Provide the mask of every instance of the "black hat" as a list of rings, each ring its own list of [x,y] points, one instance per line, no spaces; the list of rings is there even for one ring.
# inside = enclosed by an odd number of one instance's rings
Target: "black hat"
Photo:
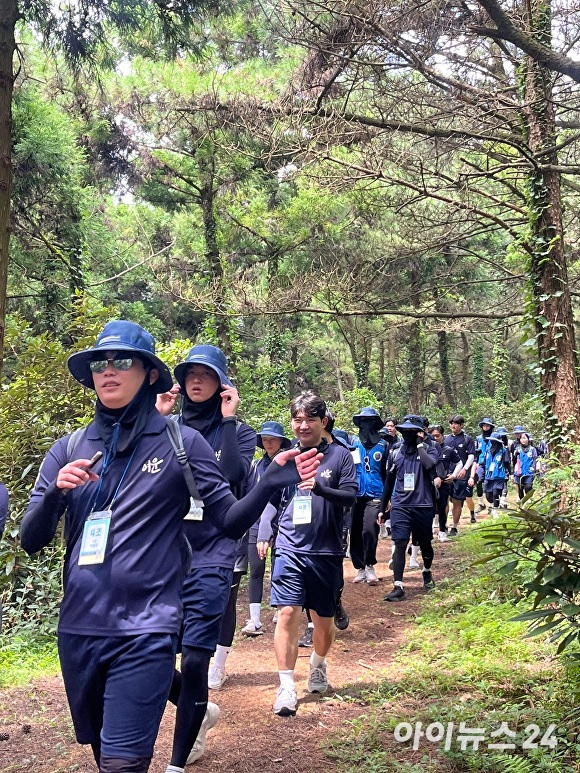
[[[423,417],[416,415],[409,415],[404,417],[404,420],[402,424],[398,424],[395,428],[399,431],[411,430],[418,431],[423,431]]]
[[[153,336],[138,324],[127,320],[116,320],[108,323],[100,333],[93,348],[72,354],[68,359],[67,364],[70,372],[78,382],[89,388],[94,389],[93,375],[90,369],[90,362],[96,359],[95,355],[108,351],[117,352],[136,352],[149,364],[159,372],[159,376],[152,386],[155,392],[162,393],[170,390],[173,385],[173,380],[167,366],[155,354],[155,342]]]
[[[378,412],[375,408],[369,407],[363,407],[359,413],[353,416],[353,422],[355,426],[360,427],[361,425],[360,423],[362,419],[373,419],[375,424],[382,428],[383,422]]]

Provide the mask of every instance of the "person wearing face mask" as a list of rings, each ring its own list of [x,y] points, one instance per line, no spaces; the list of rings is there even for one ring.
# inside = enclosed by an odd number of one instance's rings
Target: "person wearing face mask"
[[[248,555],[250,574],[248,588],[249,607],[250,617],[241,631],[245,636],[255,637],[263,634],[263,627],[261,621],[261,607],[265,569],[265,559],[259,554],[257,545],[259,525],[257,521],[249,531],[248,548]],[[277,453],[290,447],[292,442],[284,433],[284,428],[280,423],[273,421],[265,421],[262,426],[257,436],[257,445],[264,450],[263,456],[252,464],[249,487],[257,482],[273,460]]]
[[[350,552],[352,563],[357,572],[353,583],[366,583],[371,586],[377,585],[379,581],[374,568],[377,562],[376,554],[379,534],[377,519],[386,474],[387,442],[379,433],[383,426],[383,422],[378,412],[373,407],[365,407],[353,417],[353,422],[359,429],[359,434],[354,443],[355,453],[358,452],[356,467],[358,486],[356,502],[353,508],[350,539]]]
[[[427,590],[434,585],[431,569],[434,554],[432,546],[432,527],[435,510],[434,481],[436,474],[436,467],[440,454],[435,445],[421,440],[420,435],[423,431],[423,417],[410,415],[403,424],[397,425],[396,429],[400,432],[403,441],[401,447],[394,453],[388,468],[379,513],[379,521],[384,521],[388,506],[391,502],[390,516],[392,537],[395,547],[392,559],[393,563],[394,589],[384,597],[386,601],[395,602],[403,600],[405,596],[403,577],[405,565],[405,552],[412,533],[420,547],[423,560],[423,585]]]
[[[182,615],[182,589],[192,555],[184,538],[184,520],[191,508],[190,488],[167,429],[168,421],[155,408],[157,394],[171,389],[172,380],[168,368],[155,354],[155,340],[145,329],[127,320],[108,322],[91,348],[70,355],[67,365],[74,379],[97,394],[94,418],[88,427],[56,441],[43,460],[21,527],[21,545],[29,555],[50,544],[64,515],[67,547],[64,559],[63,597],[59,613],[58,648],[66,692],[78,743],[90,744],[100,773],[146,773],[149,769],[155,740],[171,686]],[[196,483],[203,507],[200,528],[193,537],[193,549],[218,533],[236,542],[279,488],[313,476],[317,468],[316,453],[298,455],[292,450],[283,452],[247,497],[237,502],[219,468],[213,451],[199,433],[183,426],[181,433],[184,460]]]
[[[447,522],[449,498],[451,494],[453,482],[461,470],[463,465],[455,449],[448,446],[443,445],[444,431],[442,425],[434,425],[429,428],[429,433],[440,446],[441,455],[437,463],[436,473],[440,483],[436,500],[436,510],[439,522],[439,531],[438,538],[440,542],[448,542],[447,531]]]
[[[477,470],[482,468],[490,437],[495,427],[494,422],[489,418],[485,417],[478,423],[482,433],[477,436],[475,444],[475,460],[472,467],[472,473],[468,481],[468,485],[473,486],[475,484],[478,498],[478,507],[474,514],[476,515],[485,511],[486,507],[484,496],[483,480],[483,476],[480,478]]]
[[[240,582],[247,569],[248,536],[239,543],[217,533],[202,542],[197,535],[204,527],[194,519],[186,521],[186,533],[194,548],[191,572],[183,586],[184,620],[181,644],[182,650],[181,671],[175,671],[170,700],[177,706],[173,748],[171,764],[179,769],[186,762],[191,765],[205,753],[206,733],[216,724],[220,712],[217,704],[208,700],[208,689],[220,690],[227,679],[225,666],[232,644],[236,623],[236,601]],[[227,359],[219,348],[209,344],[196,344],[173,370],[178,385],[158,398],[157,407],[166,416],[173,408],[177,395],[181,395],[178,423],[198,431],[213,449],[217,463],[236,498],[240,497],[249,472],[256,445],[256,433],[251,427],[237,420],[236,413],[240,400],[238,392],[227,374]]]
[[[535,474],[540,471],[540,464],[537,450],[532,444],[529,435],[525,431],[520,434],[518,445],[514,452],[512,457],[514,465],[514,482],[518,491],[518,500],[520,503],[524,496],[532,490],[535,478]]]

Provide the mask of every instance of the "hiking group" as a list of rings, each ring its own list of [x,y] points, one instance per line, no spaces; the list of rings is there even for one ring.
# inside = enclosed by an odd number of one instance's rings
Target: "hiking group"
[[[403,578],[407,552],[411,554],[410,569],[417,568],[421,553],[424,588],[433,587],[433,521],[441,542],[457,534],[464,501],[473,520],[488,507],[493,515],[505,504],[507,482],[512,470],[520,499],[530,491],[546,450],[538,448],[521,425],[509,443],[507,431],[484,417],[476,441],[464,433],[462,416],[451,417],[449,434],[417,415],[383,421],[375,409],[366,407],[353,417],[358,436],[337,429],[322,397],[305,391],[290,403],[291,440],[278,421],[265,421],[258,433],[235,416],[241,399],[228,376],[226,357],[215,345],[196,345],[174,369],[175,382],[166,364],[155,353],[155,339],[138,324],[120,319],[106,324],[92,348],[71,354],[67,366],[76,380],[97,394],[93,421],[86,428],[56,441],[43,460],[21,527],[21,544],[30,555],[50,544],[64,516],[66,543],[57,648],[77,741],[91,746],[100,773],[143,773],[148,770],[166,701],[176,704],[172,755],[165,773],[179,773],[205,753],[207,731],[218,721],[219,707],[208,699],[209,691],[222,689],[227,679],[226,663],[236,629],[236,601],[241,578],[249,570],[249,618],[241,633],[260,637],[266,556],[271,555],[271,604],[276,610],[274,645],[280,681],[272,709],[279,716],[295,715],[298,705],[294,674],[299,646],[312,646],[307,690],[320,694],[328,689],[326,657],[332,646],[335,627],[344,630],[350,621],[342,602],[344,558],[349,555],[356,570],[355,583],[377,584],[377,543],[380,535],[392,538],[393,589],[384,598],[391,603],[405,599]],[[452,527],[447,531],[447,503],[451,502]],[[299,636],[303,610],[309,627]],[[473,489],[480,499],[475,511]],[[254,461],[257,446],[264,454]]]

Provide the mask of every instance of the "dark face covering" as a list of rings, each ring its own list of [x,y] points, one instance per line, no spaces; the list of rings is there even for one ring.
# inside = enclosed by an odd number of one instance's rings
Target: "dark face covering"
[[[222,417],[221,408],[221,387],[218,385],[213,396],[207,400],[202,402],[194,402],[190,400],[185,391],[183,391],[182,396],[181,414],[186,425],[191,428],[195,429],[207,439],[210,432],[215,428],[220,425]]]
[[[382,427],[382,423],[372,419],[361,419],[360,421],[359,440],[365,448],[370,449],[374,447],[381,439],[379,431]]]
[[[118,454],[125,454],[130,452],[137,446],[146,424],[149,413],[155,408],[157,393],[154,384],[149,384],[151,370],[147,370],[143,383],[136,395],[128,405],[119,409],[110,409],[105,407],[98,398],[95,413],[95,424],[108,452],[108,460],[112,461]]]
[[[488,438],[491,436],[492,432],[492,428],[490,428],[486,430],[482,430],[482,435],[484,438]]]
[[[416,448],[418,443],[418,435],[417,431],[409,430],[401,430],[401,434],[403,438],[404,445],[409,449]]]

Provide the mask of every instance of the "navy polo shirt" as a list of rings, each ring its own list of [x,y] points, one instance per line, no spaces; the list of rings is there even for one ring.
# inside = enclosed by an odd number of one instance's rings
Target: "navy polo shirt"
[[[55,484],[59,469],[67,463],[67,436],[56,442],[45,457],[32,493],[27,513],[36,508],[34,520],[53,517],[55,508],[60,508],[60,516],[67,508],[66,521],[67,546],[64,567],[64,595],[60,611],[59,630],[66,633],[105,636],[132,635],[138,633],[179,633],[181,620],[181,588],[185,578],[183,556],[183,519],[189,508],[189,490],[165,428],[168,419],[153,410],[149,415],[145,430],[134,454],[119,454],[103,476],[98,505],[100,510],[109,505],[125,470],[125,476],[114,502],[104,563],[79,567],[78,560],[84,524],[93,504],[99,482],[91,482],[60,496]],[[204,517],[192,534],[194,551],[197,540],[204,544],[211,540],[211,535],[220,530],[224,515],[235,500],[217,464],[214,452],[197,431],[182,426],[183,441],[200,494],[204,501]],[[94,424],[90,424],[75,447],[74,458],[91,458],[97,450],[106,451]],[[94,471],[99,474],[103,466],[99,462]]]
[[[473,439],[462,430],[458,435],[449,434],[444,438],[443,445],[455,448],[463,464],[465,464],[469,455],[471,455],[475,458],[475,445]]]
[[[240,541],[224,536],[223,532],[215,522],[208,520],[204,517],[204,521],[184,521],[184,528],[185,534],[192,548],[192,568],[215,567],[230,569],[234,567]],[[242,422],[237,429],[236,436],[240,452],[246,471],[244,477],[247,477],[256,445],[256,434],[254,430]],[[211,447],[214,451],[216,462],[227,479],[227,472],[223,467],[223,425],[220,424],[216,431],[210,434]],[[243,487],[241,483],[234,487],[239,490]],[[181,427],[187,426],[180,423]]]
[[[321,496],[312,493],[312,519],[310,524],[294,526],[293,521],[293,497],[296,487],[292,487],[291,498],[283,497],[286,504],[279,518],[276,542],[276,551],[296,553],[306,553],[310,555],[331,555],[344,556],[342,541],[342,530],[344,507],[333,503]],[[323,458],[316,472],[316,480],[326,487],[353,492],[353,502],[358,488],[355,466],[350,451],[337,443],[332,443],[322,448]]]
[[[391,466],[387,474],[386,489],[394,483],[394,487],[391,499],[393,507],[406,507],[413,508],[434,506],[434,489],[432,480],[435,473],[435,467],[431,472],[424,469],[416,449],[412,449],[407,453],[407,447],[403,444],[395,453]],[[404,476],[408,473],[414,474],[414,489],[410,491],[404,491]],[[435,461],[439,460],[439,451],[432,444],[424,444],[427,454]]]

